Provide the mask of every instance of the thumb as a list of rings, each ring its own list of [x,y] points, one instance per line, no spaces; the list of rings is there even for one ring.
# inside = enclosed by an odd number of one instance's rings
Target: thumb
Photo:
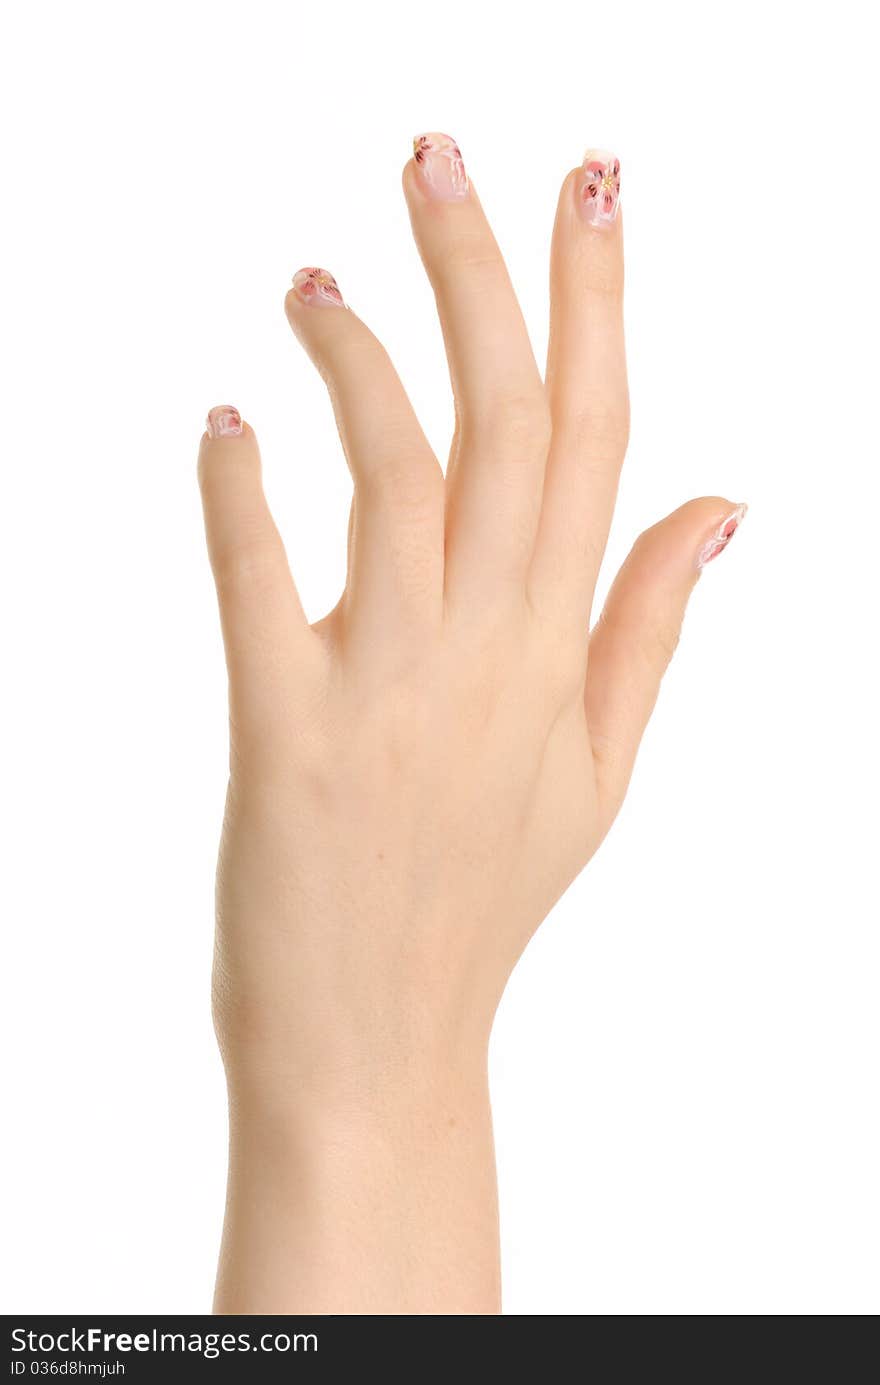
[[[617,576],[590,640],[586,690],[586,712],[593,750],[599,794],[609,824],[620,807],[628,785],[639,743],[656,701],[660,683],[678,642],[687,602],[704,567],[724,550],[745,516],[746,507],[715,496],[690,501],[641,535]]]

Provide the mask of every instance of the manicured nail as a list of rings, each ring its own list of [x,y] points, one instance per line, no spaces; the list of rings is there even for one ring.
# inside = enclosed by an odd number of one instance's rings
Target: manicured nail
[[[697,567],[700,571],[710,562],[716,558],[727,546],[746,515],[748,506],[740,503],[726,519],[721,522],[711,536],[700,548],[697,555]]]
[[[460,150],[455,141],[448,135],[434,132],[415,137],[413,141],[414,159],[424,190],[433,198],[444,201],[461,200],[468,195],[469,185]]]
[[[214,439],[231,436],[240,436],[242,432],[242,420],[238,411],[234,406],[225,405],[212,408],[207,415],[206,424],[206,430],[210,438]]]
[[[335,279],[328,271],[315,267],[306,267],[297,271],[293,278],[293,286],[298,296],[303,302],[311,304],[327,304],[335,306],[345,306],[343,298]]]
[[[618,212],[620,189],[620,161],[612,154],[601,151],[589,150],[585,155],[582,168],[583,178],[579,186],[578,199],[584,219],[593,227],[601,228],[613,224]]]

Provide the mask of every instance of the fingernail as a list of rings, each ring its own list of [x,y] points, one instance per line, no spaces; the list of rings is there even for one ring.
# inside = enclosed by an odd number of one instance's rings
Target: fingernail
[[[415,137],[413,141],[414,159],[422,185],[430,197],[443,201],[460,200],[468,195],[469,185],[460,149],[452,137],[434,132]]]
[[[701,570],[725,549],[745,517],[748,508],[746,504],[739,504],[728,517],[721,522],[711,536],[700,548],[697,555],[697,569]]]
[[[303,302],[311,304],[329,304],[335,306],[345,306],[343,298],[335,279],[328,271],[315,267],[306,267],[297,271],[293,278],[293,286],[298,296]]]
[[[594,227],[600,228],[612,225],[618,213],[620,189],[620,163],[615,155],[602,151],[590,150],[585,155],[582,168],[583,177],[579,187],[578,199],[582,213],[587,223]]]
[[[242,432],[242,420],[238,411],[234,406],[224,405],[212,408],[207,415],[206,428],[208,435],[213,439],[231,436],[240,436]]]

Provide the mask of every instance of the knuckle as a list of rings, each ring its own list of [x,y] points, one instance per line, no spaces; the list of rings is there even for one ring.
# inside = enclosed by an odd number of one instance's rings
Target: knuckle
[[[622,456],[626,449],[629,435],[629,409],[627,400],[608,395],[598,394],[587,398],[582,404],[577,426],[577,445],[583,452],[604,455]]]
[[[549,450],[552,431],[552,422],[548,403],[542,390],[532,392],[500,397],[482,412],[480,418],[475,421],[475,432],[478,439],[490,448],[512,454],[512,461],[519,455],[530,458],[536,454],[545,453]]]
[[[657,622],[646,628],[642,633],[641,644],[644,659],[652,666],[659,664],[662,669],[666,668],[671,661],[679,644],[681,629],[670,622]]]
[[[497,274],[506,274],[497,246],[484,231],[479,230],[468,233],[459,233],[445,245],[439,271],[446,280],[454,279],[462,273],[489,278]]]
[[[355,483],[359,503],[375,505],[413,523],[428,523],[436,516],[443,513],[444,479],[439,467],[422,465],[414,460],[403,446],[399,449],[392,447],[378,460],[368,467],[359,468]]]
[[[629,401],[610,395],[597,395],[588,401],[583,412],[583,423],[590,438],[606,442],[613,442],[625,447],[629,434]]]
[[[219,594],[247,592],[259,594],[276,586],[285,572],[286,562],[278,546],[261,538],[249,538],[245,536],[238,541],[225,543],[213,556],[213,567],[216,584]]]

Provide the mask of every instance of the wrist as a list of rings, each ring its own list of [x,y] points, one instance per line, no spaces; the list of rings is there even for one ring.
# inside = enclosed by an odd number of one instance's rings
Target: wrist
[[[494,1155],[485,1062],[464,1070],[417,1069],[380,1074],[353,1073],[329,1090],[326,1082],[291,1090],[230,1080],[230,1164],[226,1224],[217,1295],[219,1312],[493,1313],[499,1310],[500,1284]]]
[[[264,1131],[275,1141],[288,1140],[298,1145],[304,1140],[344,1131],[386,1133],[388,1139],[418,1132],[424,1137],[442,1137],[443,1130],[489,1107],[487,1047],[438,1061],[403,1059],[390,1061],[380,1068],[365,1062],[305,1068],[296,1063],[279,1063],[250,1054],[226,1061],[231,1138],[254,1138]]]

